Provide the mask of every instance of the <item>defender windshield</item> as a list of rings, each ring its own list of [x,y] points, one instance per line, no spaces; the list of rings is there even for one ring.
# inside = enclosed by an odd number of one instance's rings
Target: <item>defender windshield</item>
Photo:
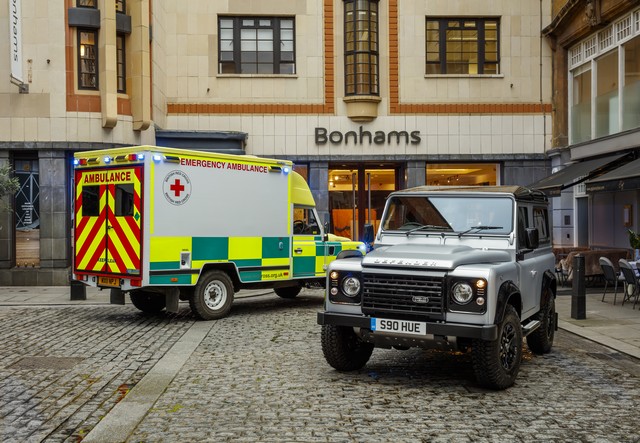
[[[489,197],[413,196],[395,196],[390,199],[387,210],[382,221],[383,230],[395,230],[404,232],[408,235],[413,232],[418,233],[439,232],[463,234],[486,233],[502,235],[511,233],[513,226],[513,200],[503,197]]]

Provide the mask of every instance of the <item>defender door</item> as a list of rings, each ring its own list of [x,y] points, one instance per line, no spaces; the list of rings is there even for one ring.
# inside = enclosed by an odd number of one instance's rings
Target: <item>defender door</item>
[[[115,286],[119,286],[119,277],[136,277],[141,275],[142,217],[142,184],[143,166],[131,166],[75,171],[75,191],[74,269],[77,274],[89,273],[101,275],[99,284]]]

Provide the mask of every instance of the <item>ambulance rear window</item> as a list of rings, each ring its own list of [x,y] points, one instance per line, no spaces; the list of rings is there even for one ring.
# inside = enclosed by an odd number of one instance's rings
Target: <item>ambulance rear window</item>
[[[134,188],[133,184],[121,184],[116,186],[116,193],[115,216],[134,216]]]
[[[94,217],[99,215],[99,186],[83,186],[82,193],[82,217]]]

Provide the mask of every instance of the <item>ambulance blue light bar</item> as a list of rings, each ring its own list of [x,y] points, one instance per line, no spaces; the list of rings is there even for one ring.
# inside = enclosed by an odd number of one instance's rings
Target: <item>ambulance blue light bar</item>
[[[154,154],[152,158],[154,162],[158,163],[162,161],[170,163],[180,163],[180,157],[176,156],[163,155],[159,154]]]
[[[290,173],[290,167],[288,166],[270,166],[269,168],[269,172],[280,172],[285,174],[286,175]]]

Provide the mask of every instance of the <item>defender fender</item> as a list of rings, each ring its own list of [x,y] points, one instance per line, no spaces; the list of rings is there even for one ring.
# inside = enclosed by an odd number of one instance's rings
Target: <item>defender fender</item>
[[[511,281],[506,281],[500,288],[497,297],[497,303],[494,324],[500,324],[504,317],[507,305],[513,305],[520,316],[522,309],[520,291],[518,287]]]
[[[336,260],[340,259],[351,258],[355,257],[359,258],[363,257],[363,253],[358,250],[344,250],[340,252],[339,252],[336,258]]]
[[[556,279],[555,274],[550,271],[551,270],[546,270],[543,275],[542,288],[542,294],[552,293],[555,298],[556,294],[557,283]],[[542,305],[548,300],[541,300],[541,305]]]

